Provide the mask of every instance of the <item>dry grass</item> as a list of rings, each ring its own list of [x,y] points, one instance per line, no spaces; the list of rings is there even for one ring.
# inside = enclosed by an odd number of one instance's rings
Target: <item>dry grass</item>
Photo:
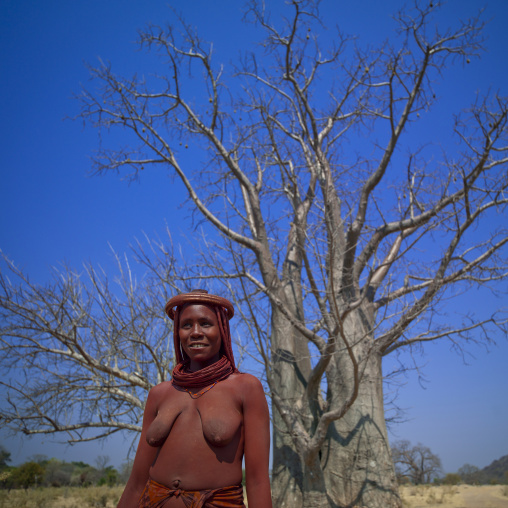
[[[45,488],[24,490],[22,489],[0,492],[0,508],[89,508],[115,508],[123,490],[123,486],[117,487],[103,487],[89,487],[85,488],[75,487],[49,487]]]
[[[503,485],[485,486],[471,486],[467,485],[453,486],[439,486],[421,485],[419,486],[411,486],[401,487],[401,496],[404,508],[508,508],[508,487]]]
[[[46,488],[24,490],[0,491],[0,508],[115,508],[123,490],[123,486],[111,488],[104,486],[83,488],[76,487]],[[508,486],[504,485],[490,486],[435,486],[423,485],[401,487],[401,496],[404,508],[508,508]]]

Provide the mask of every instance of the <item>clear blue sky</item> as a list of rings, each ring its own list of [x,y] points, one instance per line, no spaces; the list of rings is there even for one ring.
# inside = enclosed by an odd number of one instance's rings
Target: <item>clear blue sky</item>
[[[150,235],[162,234],[166,222],[175,224],[186,214],[179,206],[178,192],[167,175],[147,172],[141,182],[129,185],[115,176],[89,177],[90,156],[98,146],[97,134],[94,130],[68,118],[78,114],[78,103],[72,97],[89,78],[85,63],[97,64],[98,58],[111,61],[118,73],[129,73],[146,64],[134,43],[138,29],[150,22],[161,23],[172,18],[168,3],[182,11],[187,21],[196,26],[206,39],[215,41],[215,55],[228,61],[235,57],[237,47],[252,37],[252,29],[239,24],[241,0],[171,0],[46,0],[3,0],[0,12],[0,63],[2,71],[0,86],[1,135],[0,248],[38,282],[48,279],[50,266],[65,261],[76,267],[86,260],[109,268],[112,264],[107,243],[120,251],[126,250],[130,242],[144,232]],[[414,443],[421,442],[441,457],[446,471],[454,471],[466,462],[483,467],[508,452],[508,345],[505,337],[496,337],[499,346],[489,349],[477,347],[469,349],[468,366],[445,344],[431,344],[419,361],[427,381],[422,386],[416,374],[410,374],[399,394],[398,404],[407,410],[407,421],[392,428],[392,439],[408,439]],[[444,17],[467,17],[486,5],[485,18],[491,20],[487,28],[487,50],[481,61],[474,60],[467,68],[457,67],[452,93],[443,86],[443,93],[449,102],[465,106],[473,100],[475,90],[498,89],[507,93],[508,0],[449,0]],[[402,1],[357,0],[353,2],[323,0],[322,5],[329,26],[339,22],[346,32],[379,39],[390,35],[390,14],[402,5]],[[128,441],[117,438],[101,447],[92,443],[71,447],[55,444],[49,438],[25,440],[8,438],[0,431],[0,441],[12,454],[14,463],[20,463],[36,452],[69,460],[84,460],[92,463],[98,454],[107,454],[117,466],[127,454]],[[506,303],[484,295],[470,294],[463,305],[501,306]],[[185,233],[187,224],[181,221],[174,234]],[[275,0],[269,4],[280,6],[283,0]]]

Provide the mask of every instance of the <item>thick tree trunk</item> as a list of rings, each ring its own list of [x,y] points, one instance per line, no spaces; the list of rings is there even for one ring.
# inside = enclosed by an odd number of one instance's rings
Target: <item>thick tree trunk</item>
[[[293,508],[350,508],[355,507],[378,508],[400,508],[401,504],[387,434],[384,413],[380,356],[373,355],[369,357],[357,400],[343,418],[331,424],[326,441],[322,449],[320,463],[307,463],[296,450],[285,430],[283,422],[274,410],[274,448],[273,481],[274,506]]]
[[[274,506],[292,508],[312,508],[316,506],[327,508],[348,508],[357,507],[380,508],[401,508],[401,503],[387,435],[384,410],[381,357],[374,351],[371,330],[372,317],[368,307],[359,310],[349,316],[344,324],[347,339],[352,346],[362,374],[358,395],[353,405],[343,417],[330,425],[327,437],[320,454],[314,461],[305,459],[305,450],[296,450],[286,426],[274,407],[274,454],[272,487]],[[278,345],[272,351],[274,358],[273,378],[281,396],[294,408],[302,393],[308,373],[308,364],[300,360],[309,356],[305,341],[295,340],[294,331],[281,314],[274,311],[272,345]],[[354,388],[353,363],[344,348],[339,347],[327,371],[330,409],[340,408],[352,393]]]
[[[367,358],[367,363],[357,399],[346,415],[330,425],[326,445],[322,451],[322,464],[329,497],[340,507],[400,508],[401,504],[391,454],[384,415],[381,358],[374,353]]]

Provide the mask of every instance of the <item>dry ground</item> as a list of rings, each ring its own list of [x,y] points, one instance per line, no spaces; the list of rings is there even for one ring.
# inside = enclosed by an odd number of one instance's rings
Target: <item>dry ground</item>
[[[0,491],[0,508],[115,508],[123,491],[123,487],[104,487],[88,487],[84,488],[76,487],[63,487],[59,488],[53,487],[24,490]]]
[[[420,486],[410,486],[401,488],[401,497],[406,508],[508,508],[508,486],[504,485],[480,486],[461,485],[459,486],[435,486],[424,485]]]
[[[22,489],[7,491],[8,490],[0,490],[0,508],[115,508],[123,492],[124,486],[110,487],[103,486],[101,487],[50,487],[24,490]]]
[[[24,490],[0,491],[0,508],[114,508],[122,492],[124,487],[90,487],[86,488],[68,487],[48,488]],[[460,486],[414,486],[401,488],[401,496],[405,508],[508,508],[508,486],[473,486],[464,485]]]

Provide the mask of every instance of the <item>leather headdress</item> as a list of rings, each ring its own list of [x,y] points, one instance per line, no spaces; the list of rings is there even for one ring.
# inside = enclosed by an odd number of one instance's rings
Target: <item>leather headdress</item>
[[[238,372],[236,368],[232,348],[229,321],[234,316],[234,308],[230,301],[220,296],[208,294],[207,290],[197,289],[187,293],[176,295],[169,300],[165,307],[165,312],[174,322],[174,345],[177,364],[174,369],[172,375],[173,384],[186,388],[199,388],[225,379],[234,372]],[[181,347],[179,335],[179,320],[181,312],[185,306],[190,304],[205,305],[212,308],[216,312],[221,338],[221,348],[222,356],[219,361],[196,372],[189,372],[189,359]]]
[[[196,289],[188,293],[176,295],[169,300],[165,307],[165,311],[170,318],[174,321],[175,313],[175,308],[182,307],[183,305],[192,303],[212,306],[217,307],[222,307],[226,309],[228,319],[231,319],[234,315],[234,309],[232,303],[225,298],[215,295],[209,294],[205,289]]]

